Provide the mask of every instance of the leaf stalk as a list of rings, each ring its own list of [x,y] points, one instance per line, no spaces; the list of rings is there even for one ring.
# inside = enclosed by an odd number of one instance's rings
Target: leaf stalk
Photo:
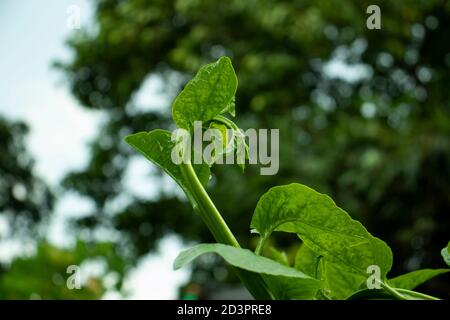
[[[240,247],[239,243],[224,220],[198,178],[191,164],[189,162],[180,164],[181,171],[198,206],[200,215],[202,219],[214,237],[217,242],[236,247]],[[234,269],[238,276],[253,296],[257,299],[262,299],[264,300],[273,299],[262,277],[258,274],[239,269]]]

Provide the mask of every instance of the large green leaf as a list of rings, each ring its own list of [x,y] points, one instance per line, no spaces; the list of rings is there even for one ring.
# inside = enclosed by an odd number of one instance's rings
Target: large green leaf
[[[312,299],[317,291],[322,286],[321,282],[309,276],[298,270],[294,269],[262,256],[258,256],[249,250],[220,244],[200,244],[179,254],[174,263],[174,269],[180,268],[200,256],[207,253],[215,253],[221,256],[227,262],[235,267],[263,275],[264,279],[274,295],[278,299]]]
[[[228,57],[223,57],[214,63],[203,66],[196,75],[185,87],[182,92],[178,95],[173,104],[172,111],[173,119],[178,127],[192,131],[193,127],[194,121],[200,121],[205,122],[211,120],[216,116],[225,112],[234,113],[234,96],[237,89],[238,82],[231,61]]]
[[[449,267],[450,265],[450,242],[449,242],[447,247],[446,247],[441,250],[441,254],[445,262]]]
[[[175,142],[171,141],[171,133],[167,131],[158,129],[148,132],[141,132],[127,136],[124,140],[142,154],[149,160],[165,171],[170,176],[178,183],[196,209],[197,205],[189,191],[188,185],[184,178],[179,166],[172,161],[171,154],[172,150],[175,146]],[[210,172],[209,168],[205,163],[200,165],[193,165],[194,168],[201,183],[206,186],[210,176]]]
[[[383,279],[392,266],[392,253],[389,247],[381,240],[371,235],[362,224],[354,220],[344,211],[337,206],[330,197],[319,193],[310,188],[300,184],[292,184],[283,186],[274,187],[261,197],[255,210],[251,224],[253,231],[259,233],[263,239],[267,239],[273,231],[279,231],[296,233],[308,247],[321,256],[327,261],[337,265],[351,272],[357,273],[363,276],[367,276],[367,266],[375,265],[379,266]]]
[[[432,278],[441,274],[446,273],[450,271],[450,269],[421,269],[423,270],[418,270],[407,273],[388,280],[389,285],[393,287],[411,290],[424,283]]]

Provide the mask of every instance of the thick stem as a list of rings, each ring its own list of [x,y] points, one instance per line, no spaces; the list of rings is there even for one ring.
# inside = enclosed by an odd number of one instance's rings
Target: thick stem
[[[261,237],[260,238],[258,242],[257,246],[255,250],[255,254],[257,255],[261,255],[264,248],[265,243],[266,239],[267,238]]]
[[[191,164],[181,164],[181,169],[186,180],[189,183],[189,187],[199,207],[201,216],[208,228],[210,230],[217,242],[237,247],[241,247],[217,209],[199,180]]]
[[[191,192],[198,206],[201,217],[216,240],[217,242],[236,247],[241,247],[222,217],[199,180],[191,164],[187,163],[184,163],[180,165],[181,170]],[[267,288],[265,282],[259,274],[254,273],[239,269],[235,269],[238,276],[249,291],[256,299],[273,299]]]

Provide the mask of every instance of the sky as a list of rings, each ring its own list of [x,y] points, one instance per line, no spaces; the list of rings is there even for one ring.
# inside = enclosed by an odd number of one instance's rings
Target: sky
[[[70,59],[71,53],[63,44],[69,33],[78,31],[68,27],[68,21],[71,17],[70,8],[75,5],[79,9],[81,27],[93,25],[91,1],[84,0],[1,0],[0,7],[0,115],[13,120],[23,120],[30,126],[30,132],[27,139],[27,146],[36,161],[35,171],[54,188],[58,188],[60,179],[69,171],[81,168],[88,162],[88,144],[94,137],[105,118],[99,110],[95,112],[82,108],[71,95],[62,73],[51,67],[53,61]],[[171,236],[162,241],[158,253],[145,257],[125,281],[125,287],[130,293],[130,298],[139,299],[171,299],[176,298],[178,284],[188,280],[188,269],[176,272],[172,270],[172,262],[183,246],[179,239]],[[65,231],[66,218],[89,213],[93,208],[93,203],[73,193],[69,193],[58,200],[49,234],[49,240],[58,245],[66,245],[70,243]],[[125,182],[130,181],[130,191],[137,193],[141,190],[150,190],[149,174],[150,166],[143,160],[133,160]],[[163,98],[157,95],[158,80],[150,77],[134,98],[145,106],[150,101],[161,102]],[[18,252],[21,247],[13,243],[0,244],[0,259],[7,259]],[[109,299],[119,298],[115,292],[108,292],[104,298]],[[0,224],[0,232],[5,227]]]

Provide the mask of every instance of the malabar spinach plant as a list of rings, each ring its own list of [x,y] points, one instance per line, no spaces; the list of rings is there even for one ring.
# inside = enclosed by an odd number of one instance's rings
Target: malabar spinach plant
[[[210,167],[213,163],[192,164],[188,161],[178,164],[174,163],[171,154],[177,144],[170,131],[158,130],[133,134],[126,137],[125,141],[173,178],[183,190],[192,206],[204,222],[218,243],[210,244],[200,244],[180,254],[174,262],[174,268],[178,269],[203,254],[214,253],[220,256],[233,267],[242,282],[256,299],[371,299],[380,298],[409,300],[414,299],[438,299],[412,290],[432,277],[449,271],[449,269],[425,269],[412,272],[393,278],[387,277],[393,262],[392,251],[386,243],[370,234],[360,222],[354,220],[329,197],[301,184],[295,183],[274,187],[261,197],[256,206],[251,223],[251,232],[259,235],[259,242],[254,252],[241,247],[205,189],[210,177]],[[214,127],[240,131],[230,117],[235,117],[235,94],[238,82],[230,58],[222,57],[217,61],[201,68],[196,75],[185,87],[175,100],[172,109],[173,119],[177,127],[193,133],[195,121],[202,121],[204,129]],[[278,253],[279,259],[271,259],[264,256],[266,242],[274,232],[294,233],[302,242],[292,266]],[[450,264],[449,245],[441,253],[446,263]],[[187,150],[178,150],[181,154]]]

